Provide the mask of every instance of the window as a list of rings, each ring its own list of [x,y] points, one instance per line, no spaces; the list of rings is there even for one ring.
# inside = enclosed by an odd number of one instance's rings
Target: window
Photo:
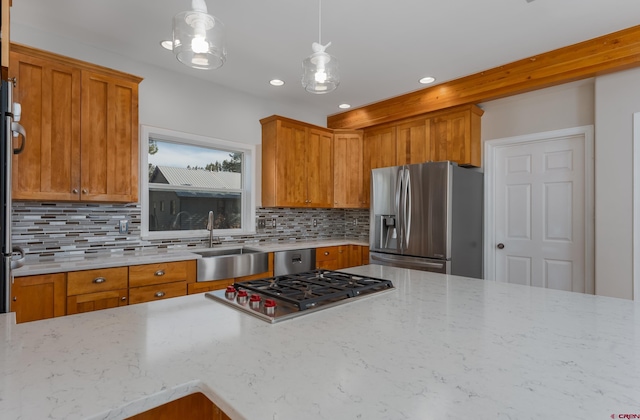
[[[209,213],[213,211],[213,227],[217,235],[254,232],[255,209],[253,191],[254,146],[146,126],[142,126],[141,147],[141,170],[142,236],[152,238],[194,237],[206,235]]]

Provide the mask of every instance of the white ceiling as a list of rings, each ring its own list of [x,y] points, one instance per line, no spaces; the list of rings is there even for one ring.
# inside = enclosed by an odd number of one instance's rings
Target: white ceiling
[[[191,8],[191,0],[13,0],[11,21],[53,33],[177,72],[266,98],[319,109],[328,115],[340,112],[338,105],[346,101],[356,107],[423,88],[417,80],[426,75],[437,77],[437,84],[541,53],[636,25],[640,22],[640,0],[432,0],[322,0],[322,43],[333,42],[328,51],[340,60],[341,84],[336,91],[321,96],[305,92],[300,83],[301,61],[311,53],[311,43],[318,40],[318,0],[207,0],[208,10],[226,25],[228,57],[223,68],[208,71],[191,69],[179,63],[172,54],[159,46],[159,40],[171,38],[172,15]],[[278,77],[287,83],[281,88],[271,87],[267,81]]]

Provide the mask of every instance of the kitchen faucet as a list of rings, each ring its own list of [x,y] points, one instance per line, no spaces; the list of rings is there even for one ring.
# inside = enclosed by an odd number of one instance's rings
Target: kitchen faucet
[[[214,244],[222,244],[218,236],[214,238],[213,234],[214,226],[214,213],[213,211],[209,211],[208,215],[207,230],[209,230],[209,247],[212,248]]]

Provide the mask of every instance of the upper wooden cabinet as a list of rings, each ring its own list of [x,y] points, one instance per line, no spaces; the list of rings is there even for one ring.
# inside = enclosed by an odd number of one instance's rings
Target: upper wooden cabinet
[[[362,208],[366,206],[366,201],[364,197],[363,184],[363,132],[360,130],[334,130],[334,147],[333,145],[334,166],[333,170],[334,176],[334,207],[339,208]]]
[[[376,168],[392,166],[396,166],[396,150],[397,146],[396,139],[396,126],[383,126],[364,130],[363,163],[363,198],[365,203],[365,207],[369,207],[370,194],[371,170]]]
[[[419,163],[428,161],[430,156],[430,149],[428,131],[429,123],[429,119],[422,117],[396,125],[396,164],[401,165]]]
[[[475,105],[465,105],[436,113],[428,119],[428,135],[430,146],[430,153],[429,160],[434,161],[450,160],[461,165],[480,167],[482,163],[481,158],[481,132],[480,122],[483,111]]]
[[[332,132],[282,117],[273,116],[262,120],[262,205],[266,207],[333,207],[333,137]]]
[[[1,0],[0,5],[0,31],[1,35],[0,44],[1,79],[4,80],[8,77],[9,58],[10,32],[10,9],[12,2],[11,0]]]
[[[138,200],[138,85],[141,78],[12,43],[10,58],[10,75],[16,78],[17,84],[14,90],[14,100],[22,105],[22,123],[27,133],[27,141],[24,151],[13,158],[13,198],[20,200],[84,201],[105,202],[134,202]]]

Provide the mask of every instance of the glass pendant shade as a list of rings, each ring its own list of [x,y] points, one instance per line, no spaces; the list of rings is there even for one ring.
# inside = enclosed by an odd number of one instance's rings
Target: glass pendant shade
[[[224,24],[217,18],[201,11],[192,10],[176,14],[173,19],[173,51],[179,61],[190,67],[198,69],[215,69],[220,67],[226,62],[226,52]]]
[[[302,84],[306,91],[311,93],[320,94],[328,93],[336,89],[340,83],[338,69],[338,59],[323,51],[315,52],[302,62],[303,71],[302,80]]]

